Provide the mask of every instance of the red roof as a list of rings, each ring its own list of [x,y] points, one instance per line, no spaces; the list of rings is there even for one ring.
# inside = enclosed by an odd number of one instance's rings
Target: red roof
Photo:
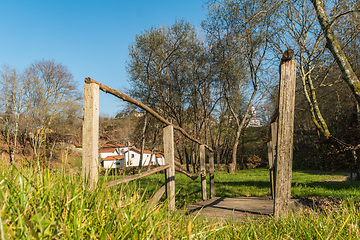
[[[139,153],[141,153],[141,150],[136,148],[132,148],[133,149],[130,149],[131,152],[131,150]],[[147,153],[150,154],[153,153],[149,150],[144,150],[143,153]]]
[[[107,161],[111,161],[109,160],[113,161],[116,160],[120,160],[124,158],[124,156],[122,155],[116,155],[114,156],[108,156],[104,159],[102,160]]]
[[[114,152],[118,149],[114,148],[101,148],[103,149],[99,149],[99,153],[105,153]]]

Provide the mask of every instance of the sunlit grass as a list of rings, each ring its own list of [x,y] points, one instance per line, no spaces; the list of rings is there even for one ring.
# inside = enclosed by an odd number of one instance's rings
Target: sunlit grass
[[[103,176],[95,189],[89,189],[87,184],[83,182],[81,176],[75,175],[67,175],[62,169],[56,170],[42,170],[35,164],[34,166],[8,167],[0,167],[0,233],[1,239],[359,239],[359,211],[352,202],[344,201],[340,211],[319,213],[314,212],[291,215],[277,221],[271,218],[253,220],[249,219],[241,222],[225,222],[217,220],[207,220],[201,219],[197,216],[187,216],[181,211],[173,212],[169,210],[165,200],[153,208],[149,203],[152,193],[163,183],[164,175],[158,174],[144,180],[109,188],[105,184],[114,177]],[[216,173],[217,195],[226,194],[230,195],[249,194],[268,194],[267,171],[263,169],[239,171],[236,175],[230,175],[224,172]],[[349,196],[355,192],[356,184],[344,189],[340,189],[340,185],[316,186],[318,176],[306,172],[294,186],[293,190],[310,193],[310,189],[332,189],[334,195]],[[194,182],[184,176],[176,175],[176,179],[179,202],[196,201],[200,193],[200,180]]]
[[[360,182],[325,182],[328,180],[346,176],[345,173],[330,174],[330,173],[310,171],[294,171],[292,178],[292,196],[307,197],[311,196],[330,197],[346,199],[350,199],[356,201],[360,201]],[[238,171],[234,174],[230,174],[226,172],[215,172],[215,193],[216,197],[238,197],[261,196],[271,196],[270,192],[269,169],[260,168],[255,170],[251,169]],[[182,174],[176,174],[175,181],[176,190],[178,193],[176,200],[177,207],[183,207],[190,204],[201,201],[201,195],[200,178],[194,181]],[[141,189],[146,189],[149,195],[153,193],[165,182],[163,174],[156,174],[137,181]],[[208,195],[210,194],[208,188]]]

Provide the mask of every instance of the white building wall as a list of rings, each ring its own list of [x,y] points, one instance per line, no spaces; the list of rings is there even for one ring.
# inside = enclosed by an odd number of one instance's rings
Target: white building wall
[[[140,153],[133,151],[130,150],[130,151],[124,154],[124,161],[126,165],[126,167],[130,167],[139,166],[140,160]],[[157,159],[154,153],[152,159],[151,158],[151,154],[147,153],[144,153],[143,156],[143,166],[148,166],[149,164],[154,165],[158,164],[160,165],[164,165],[164,157],[158,158]],[[150,159],[152,160],[152,164],[150,163]]]
[[[164,165],[164,157],[160,157],[159,159],[157,156],[154,164],[157,165]]]
[[[124,164],[124,161],[122,160],[107,160],[105,161],[104,162],[104,168],[122,168]]]

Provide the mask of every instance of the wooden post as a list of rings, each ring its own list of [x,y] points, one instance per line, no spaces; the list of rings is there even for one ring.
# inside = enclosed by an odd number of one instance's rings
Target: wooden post
[[[276,198],[275,197],[275,167],[276,155],[277,135],[277,124],[276,122],[272,122],[270,127],[270,131],[271,137],[270,135],[270,140],[267,144],[268,148],[269,170],[270,174],[271,192],[272,199]]]
[[[171,210],[175,210],[175,173],[174,152],[174,142],[173,129],[173,125],[169,125],[163,129],[164,152],[164,155],[165,163],[170,165],[170,168],[167,169],[165,174],[166,182],[166,191],[167,197],[170,201],[169,206]]]
[[[200,162],[201,180],[202,198],[203,201],[207,200],[206,183],[206,173],[205,156],[205,147],[204,145],[200,145],[199,151],[200,155]]]
[[[274,212],[274,216],[276,219],[287,214],[290,209],[291,185],[292,169],[293,147],[294,112],[296,77],[296,60],[289,60],[281,64],[280,69],[279,105],[277,141],[275,169],[276,173],[275,186]]]
[[[210,181],[210,198],[214,198],[215,196],[215,192],[214,185],[215,187],[214,180],[214,153],[212,152],[210,152],[209,160],[210,170],[210,175],[209,173]]]
[[[83,128],[82,151],[82,168],[83,178],[85,181],[89,181],[90,187],[94,187],[98,180],[98,151],[99,129],[99,86],[94,83],[89,84],[84,84],[84,96],[83,100],[84,116]]]

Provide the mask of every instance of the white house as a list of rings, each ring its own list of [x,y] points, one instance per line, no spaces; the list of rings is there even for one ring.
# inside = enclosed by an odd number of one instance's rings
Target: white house
[[[124,164],[124,156],[120,155],[115,155],[117,156],[107,156],[107,157],[103,159],[103,167],[106,168],[122,168]]]
[[[154,165],[164,165],[164,158],[162,153],[158,152],[151,154],[151,151],[147,150],[143,150],[143,166]],[[141,150],[135,148],[131,148],[133,149],[130,149],[124,153],[124,159],[125,167],[135,166],[139,166],[141,153]]]
[[[99,157],[103,159],[104,159],[109,156],[113,156],[120,155],[117,149],[118,148],[101,148],[103,149],[99,149]]]
[[[125,144],[106,144],[102,146],[100,150],[103,149],[111,149],[115,148],[117,151],[116,155],[123,155],[123,153],[127,151],[131,148],[134,148],[135,147],[134,143],[129,143],[127,147]]]

